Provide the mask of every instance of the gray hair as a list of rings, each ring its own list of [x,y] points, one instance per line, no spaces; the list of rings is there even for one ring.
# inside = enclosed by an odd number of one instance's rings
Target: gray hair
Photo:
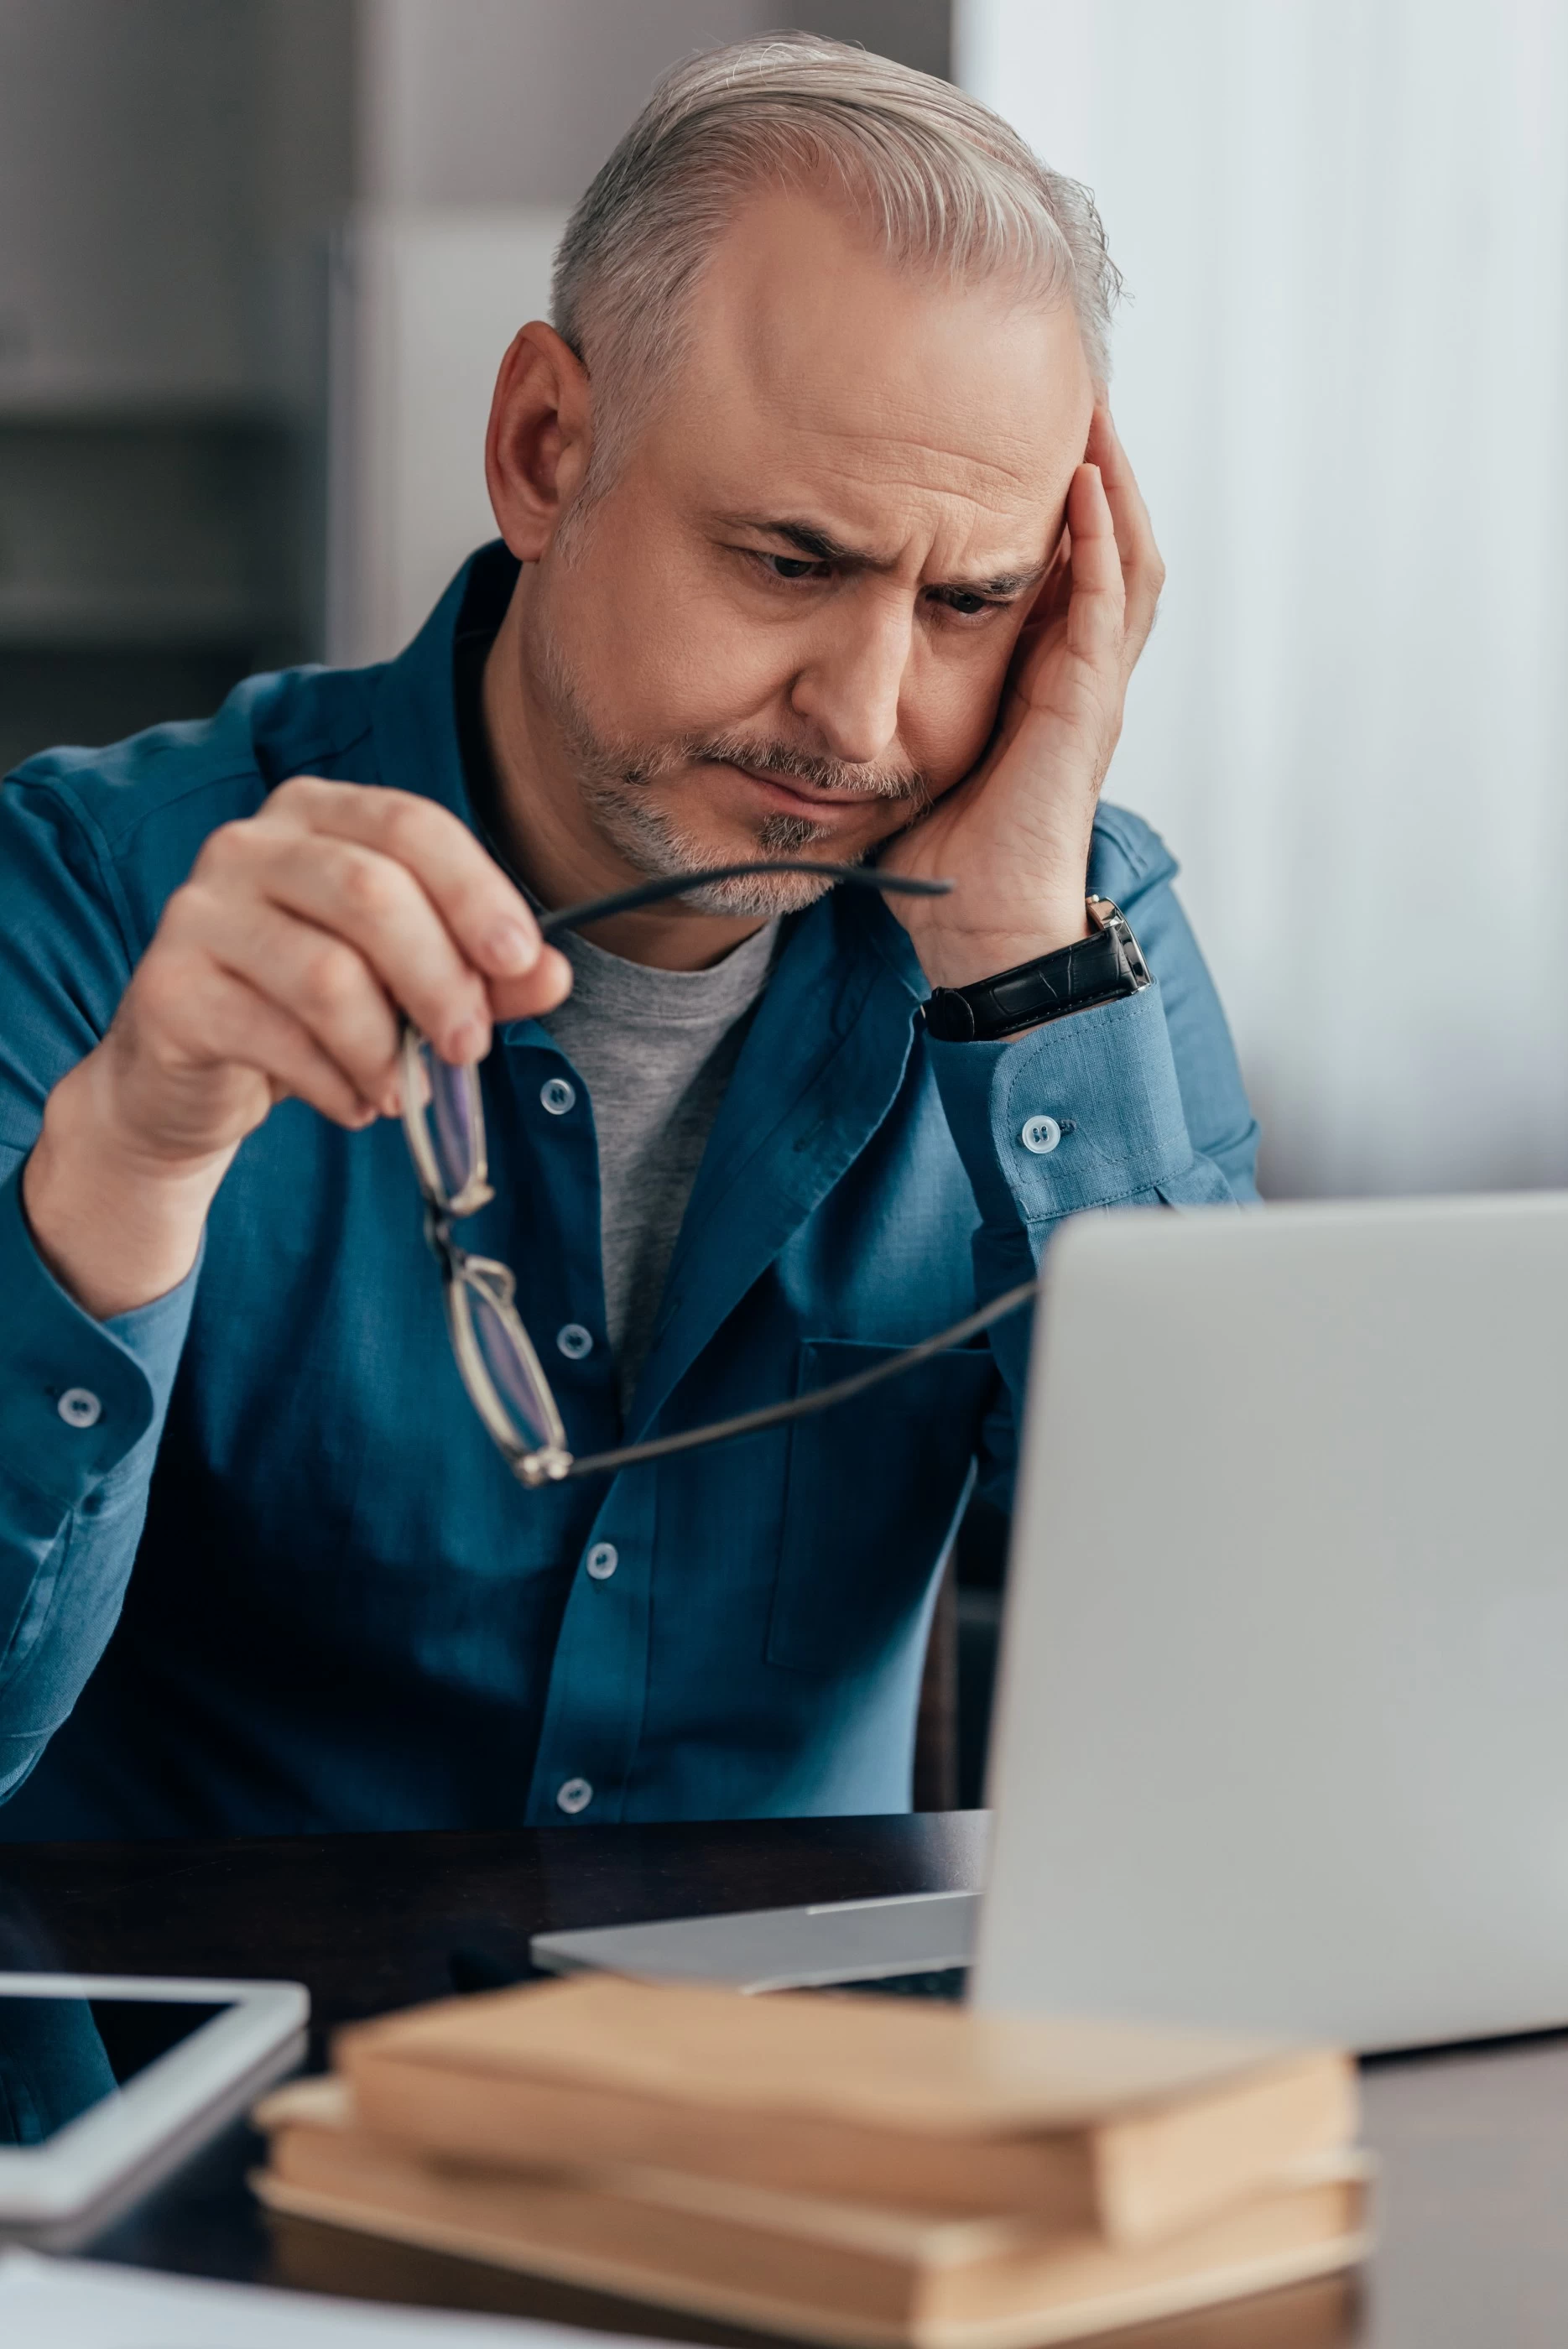
[[[1070,301],[1096,384],[1108,380],[1110,321],[1121,285],[1091,192],[1043,163],[1001,117],[947,82],[837,41],[799,33],[764,36],[698,56],[669,72],[574,210],[554,262],[552,321],[596,379],[597,429],[586,503],[611,459],[599,440],[620,440],[680,350],[687,300],[740,201],[761,182],[805,187],[835,181],[898,265],[950,272],[956,277],[1016,276],[1049,302]]]

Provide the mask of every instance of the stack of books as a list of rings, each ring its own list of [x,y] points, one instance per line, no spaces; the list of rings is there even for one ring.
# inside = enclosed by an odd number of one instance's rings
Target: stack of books
[[[721,1990],[583,1977],[428,2006],[340,2033],[331,2076],[291,2084],[259,2107],[270,2158],[255,2187],[272,2209],[762,2330],[819,2341],[942,2349],[1010,2349],[1061,2342],[1334,2271],[1367,2249],[1367,2161],[1357,2150],[1355,2069],[1341,2053],[1229,2034],[984,2014],[898,1999],[789,1993],[752,1999]]]

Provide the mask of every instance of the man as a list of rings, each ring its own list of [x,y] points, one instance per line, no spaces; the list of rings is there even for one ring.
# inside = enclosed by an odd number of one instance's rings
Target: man
[[[834,45],[788,37],[700,58],[670,78],[581,203],[557,263],[556,326],[525,326],[502,364],[486,452],[501,543],[473,559],[408,652],[382,668],[253,678],[211,722],[31,761],[6,786],[0,839],[0,1772],[12,1836],[136,1836],[885,1810],[908,1805],[912,1719],[935,1572],[973,1474],[1005,1498],[1025,1366],[1026,1316],[794,1427],[613,1474],[526,1489],[509,1475],[455,1370],[400,1117],[402,1014],[450,1067],[479,1066],[494,1199],[461,1227],[463,1244],[507,1265],[578,1455],[768,1403],[882,1361],[1028,1276],[1060,1217],[1092,1206],[1249,1196],[1254,1134],[1220,1010],[1147,828],[1096,802],[1162,575],[1146,516],[1100,395],[1113,277],[1089,200],[947,86]],[[950,895],[879,897],[794,874],[711,885],[543,948],[533,909],[770,854],[950,879]],[[1111,986],[1077,983],[1108,920],[1119,904],[1155,977],[1118,948]]]

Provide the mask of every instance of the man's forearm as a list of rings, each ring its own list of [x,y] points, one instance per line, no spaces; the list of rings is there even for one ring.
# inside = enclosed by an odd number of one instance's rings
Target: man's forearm
[[[149,1482],[187,1332],[194,1283],[188,1280],[154,1302],[105,1322],[92,1321],[44,1263],[22,1213],[20,1171],[0,1152],[0,1799],[23,1778],[92,1672],[119,1617],[144,1516]]]
[[[22,1176],[22,1203],[34,1243],[52,1276],[98,1321],[140,1307],[178,1287],[194,1266],[208,1209],[234,1154],[233,1148],[179,1167],[149,1164],[118,1137],[106,1102],[103,1062],[94,1051],[56,1086],[47,1103],[43,1127]]]

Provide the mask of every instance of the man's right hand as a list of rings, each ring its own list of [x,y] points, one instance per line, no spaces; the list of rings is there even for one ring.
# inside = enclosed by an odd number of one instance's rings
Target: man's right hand
[[[543,941],[526,900],[456,815],[413,794],[299,776],[275,789],[257,815],[223,826],[206,840],[189,879],[171,897],[103,1041],[54,1089],[24,1179],[23,1200],[37,1247],[57,1278],[98,1319],[130,1309],[177,1286],[194,1262],[207,1210],[239,1143],[283,1097],[299,1097],[349,1131],[399,1112],[400,1012],[407,1012],[449,1062],[476,1062],[489,1050],[493,1023],[548,1010],[569,991],[570,965]]]

